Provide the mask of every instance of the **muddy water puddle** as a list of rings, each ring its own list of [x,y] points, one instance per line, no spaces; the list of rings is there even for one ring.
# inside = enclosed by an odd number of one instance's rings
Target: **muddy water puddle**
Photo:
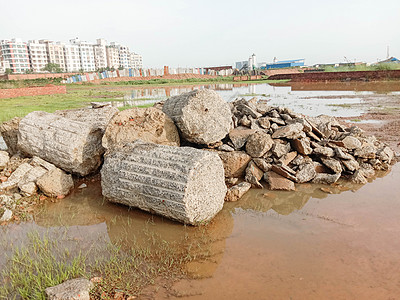
[[[147,105],[196,89],[214,89],[228,102],[240,97],[248,99],[255,97],[268,100],[270,105],[288,107],[297,112],[312,116],[316,116],[322,114],[345,117],[354,116],[358,116],[366,112],[366,108],[361,105],[365,97],[372,96],[377,92],[366,90],[355,90],[348,86],[347,89],[337,89],[333,86],[327,86],[324,90],[309,88],[304,88],[293,87],[288,84],[274,85],[263,83],[257,83],[255,84],[211,84],[171,87],[143,88],[136,88],[126,92],[123,101],[114,102],[114,106],[126,106]]]
[[[123,246],[128,248],[137,243],[147,243],[149,232],[179,247],[183,240],[190,240],[194,244],[202,242],[201,251],[197,248],[191,255],[201,257],[185,265],[191,279],[180,280],[173,285],[172,290],[165,290],[159,286],[150,293],[155,299],[169,298],[206,299],[396,299],[400,293],[400,221],[400,164],[395,164],[390,172],[381,172],[370,183],[363,186],[342,182],[338,185],[321,190],[322,185],[308,184],[297,185],[297,192],[280,192],[263,189],[252,189],[237,203],[225,203],[223,209],[209,225],[200,227],[184,226],[178,223],[134,209],[112,204],[102,199],[99,181],[87,182],[88,188],[77,189],[69,196],[54,203],[48,203],[37,212],[33,221],[17,225],[9,225],[1,228],[1,249],[0,266],[2,269],[15,247],[24,243],[32,231],[48,235],[73,251],[83,250],[123,241]]]

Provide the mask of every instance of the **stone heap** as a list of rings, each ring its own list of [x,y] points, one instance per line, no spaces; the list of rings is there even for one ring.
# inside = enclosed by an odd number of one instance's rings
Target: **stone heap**
[[[231,183],[238,182],[237,178],[242,177],[254,187],[262,188],[261,180],[265,180],[270,189],[283,190],[295,190],[295,183],[309,182],[327,184],[333,184],[341,177],[356,183],[366,183],[368,178],[374,175],[375,170],[384,170],[388,168],[394,157],[394,152],[387,146],[372,136],[367,136],[357,127],[344,127],[334,117],[322,116],[311,118],[296,113],[287,108],[269,106],[266,101],[259,101],[255,98],[248,101],[244,99],[237,99],[230,103],[234,127],[222,142],[217,149],[207,149],[217,152],[224,163],[226,182]]]

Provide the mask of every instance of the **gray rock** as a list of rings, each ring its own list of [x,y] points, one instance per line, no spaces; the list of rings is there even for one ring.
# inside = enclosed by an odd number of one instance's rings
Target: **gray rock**
[[[260,101],[255,105],[257,110],[257,111],[263,115],[264,115],[273,109],[271,108],[273,107],[269,106],[266,102],[260,102]]]
[[[245,115],[239,120],[239,124],[244,126],[246,127],[250,127],[251,125],[252,124],[250,119]]]
[[[353,159],[353,156],[349,154],[344,151],[344,148],[339,147],[335,147],[334,149],[335,153],[335,156],[338,158],[345,160],[349,160]]]
[[[88,280],[84,278],[78,278],[74,279],[68,280],[59,285],[47,288],[45,290],[46,295],[48,300],[90,300],[90,290],[94,287],[93,283]]]
[[[262,157],[266,152],[270,150],[274,142],[273,141],[270,135],[262,131],[258,131],[250,136],[247,141],[246,146],[246,152],[252,157]]]
[[[353,172],[354,171],[359,169],[360,167],[358,162],[354,159],[350,159],[348,160],[342,160],[342,164],[344,165],[346,169]]]
[[[237,184],[239,180],[239,178],[235,178],[231,177],[229,178],[225,178],[225,182],[227,186],[232,186]]]
[[[282,126],[286,125],[285,121],[279,118],[269,118],[269,121],[275,123],[279,125],[283,125]]]
[[[101,144],[103,133],[102,129],[83,122],[73,120],[57,115],[38,111],[28,114],[19,124],[18,147],[23,151],[33,156],[37,156],[49,162],[66,171],[84,176],[97,170],[100,165],[104,149]]]
[[[259,182],[262,178],[264,174],[264,172],[259,168],[257,166],[252,160],[248,165],[245,172],[245,181],[249,182],[250,183],[255,187],[259,188],[263,188],[261,184]]]
[[[10,160],[9,155],[8,153],[4,151],[0,151],[0,171],[4,169],[9,161]]]
[[[312,162],[310,163],[306,163],[299,166],[299,169],[296,174],[296,182],[301,183],[309,182],[310,181],[314,179],[314,178],[317,174],[314,164]]]
[[[112,106],[112,103],[110,102],[91,102],[90,104],[93,109],[96,109],[105,107]]]
[[[242,113],[244,115],[250,116],[254,118],[255,119],[262,117],[262,114],[258,112],[254,109],[252,108],[248,105],[243,103],[238,103],[240,104],[236,105],[236,109]]]
[[[21,191],[26,194],[30,195],[34,194],[37,190],[37,188],[36,183],[38,179],[46,173],[48,172],[48,170],[40,166],[36,166],[29,170],[18,183],[18,186]]]
[[[386,146],[377,151],[377,158],[390,164],[392,161],[394,157],[394,153],[392,149],[390,147]],[[1,166],[1,163],[0,165]],[[1,170],[1,167],[0,168]]]
[[[341,141],[343,144],[343,145],[346,149],[350,149],[350,150],[359,148],[361,147],[361,143],[360,140],[355,137],[351,136],[347,136]]]
[[[368,183],[368,182],[363,173],[361,170],[358,170],[354,172],[354,174],[350,177],[350,181],[357,184],[364,184]]]
[[[362,146],[361,148],[355,149],[354,154],[354,156],[361,158],[372,159],[374,159],[376,155],[376,148],[372,145],[367,145],[369,144]]]
[[[225,197],[225,201],[229,202],[233,202],[237,201],[251,188],[251,184],[247,182],[243,182],[228,189],[227,193]]]
[[[18,151],[17,145],[18,141],[18,133],[19,123],[21,119],[22,118],[16,117],[15,117],[9,121],[3,122],[0,126],[0,134],[3,138],[5,143],[6,143],[8,149],[7,149],[9,154],[12,155],[16,154]]]
[[[299,154],[295,151],[293,151],[286,154],[280,158],[279,157],[278,163],[285,165],[289,165],[297,156]]]
[[[282,143],[278,140],[276,141],[275,141],[273,146],[272,149],[272,153],[278,158],[279,158],[286,154],[290,151],[290,144],[288,143]]]
[[[341,173],[342,171],[342,167],[340,161],[337,160],[333,158],[327,158],[321,157],[321,159],[322,163],[330,169],[335,173]]]
[[[0,222],[7,222],[11,220],[13,215],[13,212],[10,210],[6,208],[3,213],[0,219]]]
[[[221,140],[227,135],[232,127],[232,114],[228,103],[216,92],[212,90],[196,90],[169,98],[165,103],[162,110],[173,120],[180,131],[183,138],[191,142],[198,144],[203,144],[207,145]]]
[[[12,204],[13,202],[13,198],[11,196],[7,195],[0,195],[0,204],[6,206],[8,206]]]
[[[36,193],[37,189],[37,184],[36,186],[35,182],[29,182],[27,183],[18,185],[21,192],[27,196],[30,196]]]
[[[328,147],[318,147],[313,149],[313,154],[318,155],[324,156],[327,157],[333,157],[334,155],[334,150]]]
[[[259,118],[258,120],[259,126],[265,129],[269,129],[271,125],[268,117],[263,117],[265,118]]]
[[[310,145],[310,141],[308,138],[304,138],[302,139],[295,139],[291,142],[293,149],[294,149],[299,153],[303,155],[309,155],[311,154],[313,150]]]
[[[247,140],[250,135],[256,132],[257,131],[253,129],[249,129],[246,127],[237,127],[239,128],[232,129],[229,133],[229,137],[235,148],[237,150],[241,149],[245,144]]]
[[[220,146],[219,145],[218,150],[221,151],[232,152],[236,150],[230,146],[226,144],[224,144]]]
[[[270,170],[272,166],[271,164],[267,162],[265,158],[253,158],[254,163],[256,164],[258,168],[259,168],[264,172],[266,172]]]
[[[333,174],[321,173],[317,173],[313,180],[312,181],[313,183],[324,184],[332,184],[334,183],[340,178],[341,174],[342,173]]]
[[[64,196],[69,194],[74,185],[74,183],[71,175],[67,174],[59,169],[54,169],[49,171],[39,178],[36,183],[40,190],[46,195],[50,197]]]
[[[103,166],[101,170],[101,182],[103,195],[110,201],[135,207],[185,223],[195,225],[212,219],[222,208],[227,190],[224,179],[224,169],[221,160],[215,152],[186,147],[175,147],[148,143],[138,140],[131,144],[127,144],[123,147],[106,154]],[[223,152],[229,154],[235,152]]]
[[[30,164],[26,163],[23,163],[14,171],[8,179],[8,180],[0,184],[0,191],[2,190],[11,189],[17,187],[18,184],[25,174],[33,168]]]
[[[56,167],[56,166],[40,158],[40,157],[35,156],[31,159],[30,164],[31,165],[35,167],[42,167],[49,171],[57,168]]]

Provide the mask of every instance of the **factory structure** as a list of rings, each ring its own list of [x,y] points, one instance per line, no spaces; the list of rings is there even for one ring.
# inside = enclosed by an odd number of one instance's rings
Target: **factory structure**
[[[240,61],[235,63],[235,66],[237,70],[244,70],[249,71],[257,69],[262,69],[266,70],[273,69],[278,69],[296,67],[301,67],[305,65],[305,59],[300,59],[288,60],[278,61],[276,57],[274,58],[272,63],[260,62],[262,63],[257,63],[256,55],[253,53],[249,58],[248,60],[244,61]]]
[[[81,71],[88,72],[106,68],[113,69],[138,69],[143,67],[142,56],[134,52],[130,51],[129,47],[112,41],[109,45],[104,39],[97,39],[95,44],[75,38],[70,40],[69,43],[54,42],[47,40],[30,40],[26,43],[20,39],[0,40],[0,73],[5,73],[7,69],[14,73],[19,74],[28,72],[39,73],[50,63],[58,66],[61,72],[77,72]]]

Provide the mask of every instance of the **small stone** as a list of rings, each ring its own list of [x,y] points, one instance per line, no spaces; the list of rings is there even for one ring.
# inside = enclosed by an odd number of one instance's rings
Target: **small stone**
[[[283,125],[282,126],[286,125],[285,121],[280,118],[269,118],[269,121],[275,123],[279,125]]]
[[[37,184],[40,190],[45,194],[50,197],[56,197],[60,195],[66,195],[70,192],[74,185],[73,181],[72,176],[59,169],[55,169],[48,172],[41,177],[37,180]]]
[[[52,300],[90,300],[90,296],[89,293],[91,289],[94,286],[92,282],[84,278],[79,278],[75,279],[68,280],[56,286],[51,287],[44,289],[47,296],[47,299]]]
[[[273,146],[272,149],[272,153],[278,158],[279,158],[286,154],[290,151],[290,143],[286,144],[278,142],[276,141],[279,141],[280,140],[275,141]]]
[[[354,159],[349,159],[351,160],[342,160],[342,164],[344,165],[347,170],[352,171],[358,170],[360,167],[358,162]]]
[[[321,187],[320,190],[326,193],[331,194],[332,194],[332,192],[329,188]]]
[[[271,169],[271,170],[280,175],[292,181],[296,181],[296,177],[294,175],[295,173],[292,169],[285,165],[277,166],[278,165],[273,165]]]
[[[344,148],[339,147],[335,147],[334,149],[335,153],[335,156],[338,158],[346,160],[350,160],[353,159],[353,156],[349,154],[344,151]]]
[[[219,152],[220,151],[232,152],[236,150],[235,149],[226,144],[224,144],[218,147]]]
[[[347,136],[341,141],[346,149],[350,149],[350,150],[359,148],[361,147],[361,143],[360,140],[355,137],[351,136]]]
[[[295,190],[295,186],[293,181],[291,181],[276,173],[272,171],[270,171],[264,174],[264,178],[269,185],[270,189],[273,190],[285,190],[290,191]]]
[[[311,181],[317,174],[313,163],[307,163],[302,165],[301,166],[300,164],[299,169],[296,174],[296,182],[301,183],[303,183]]]
[[[279,159],[280,162],[285,165],[289,165],[297,155],[297,152],[295,151],[291,151],[293,152],[290,152],[285,155]]]
[[[282,127],[278,129],[272,134],[272,138],[282,138],[293,139],[297,139],[304,136],[303,128],[303,124],[299,123],[295,123],[293,124],[287,125]]]
[[[325,158],[321,157],[321,160],[323,164],[329,168],[335,173],[341,173],[342,171],[342,167],[340,161],[337,160],[332,158]]]
[[[362,171],[358,170],[356,171],[355,171],[353,175],[350,177],[350,181],[357,184],[366,184],[368,182],[366,178],[364,176]]]
[[[266,152],[270,150],[274,142],[273,141],[270,135],[264,132],[260,131],[259,131],[249,136],[246,145],[246,152],[252,157],[262,157]]]
[[[231,186],[236,185],[238,183],[239,179],[240,178],[236,178],[230,177],[232,178],[226,178],[225,181],[226,185]]]
[[[254,186],[259,188],[263,188],[261,184],[258,182],[262,179],[264,172],[260,169],[257,166],[252,160],[248,165],[246,169],[246,171],[245,180],[250,183]]]
[[[236,151],[232,152],[218,151],[217,153],[221,159],[223,163],[225,175],[226,178],[235,177],[243,177],[247,166],[250,161],[251,161],[251,157],[243,151]]]
[[[259,118],[258,120],[260,127],[264,128],[265,129],[269,129],[271,125],[269,119],[270,118],[265,117],[263,118]]]
[[[0,222],[7,222],[11,220],[13,215],[13,212],[10,210],[6,208],[3,213],[2,217],[0,218]]]
[[[313,154],[317,155],[321,155],[327,157],[333,157],[334,155],[334,150],[328,147],[318,147],[313,149]]]
[[[88,186],[84,183],[82,183],[78,188],[78,189],[82,189],[87,187]]]
[[[9,161],[10,159],[9,155],[8,153],[4,151],[0,151],[0,171],[4,169]]]
[[[313,180],[312,181],[313,183],[326,184],[332,184],[334,183],[340,178],[341,174],[342,173],[333,174],[321,173],[317,173]]]
[[[368,144],[360,148],[356,149],[354,152],[354,156],[362,158],[371,159],[375,158],[376,152],[376,148],[372,145],[368,145]]]
[[[305,138],[301,139],[296,139],[292,141],[292,147],[299,153],[303,155],[309,155],[311,154],[313,150],[310,146],[310,141],[308,138]]]
[[[236,150],[238,150],[242,148],[245,144],[250,135],[254,134],[257,131],[254,129],[249,129],[246,127],[238,127],[234,129],[232,129],[229,133],[229,137]]]
[[[227,193],[225,197],[225,201],[230,202],[238,201],[251,187],[251,184],[248,182],[243,182],[239,184],[234,186],[229,189],[228,189]]]
[[[257,166],[258,167],[264,172],[266,172],[270,170],[272,166],[271,164],[267,162],[265,158],[253,158],[253,160]]]

